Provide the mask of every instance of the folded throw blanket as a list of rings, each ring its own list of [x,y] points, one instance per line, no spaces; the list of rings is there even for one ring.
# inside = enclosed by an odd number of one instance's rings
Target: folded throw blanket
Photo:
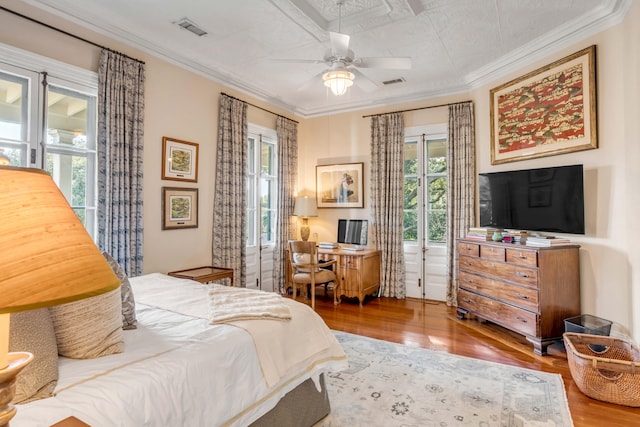
[[[210,324],[223,323],[240,320],[260,319],[291,320],[291,314],[289,308],[283,301],[280,295],[273,293],[243,288],[239,288],[212,284],[209,290],[209,302]]]

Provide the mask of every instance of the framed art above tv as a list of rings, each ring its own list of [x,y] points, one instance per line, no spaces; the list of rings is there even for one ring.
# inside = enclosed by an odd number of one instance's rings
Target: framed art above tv
[[[596,49],[594,45],[589,47],[495,88],[490,91],[491,115],[491,164],[497,164],[598,148],[596,110]]]

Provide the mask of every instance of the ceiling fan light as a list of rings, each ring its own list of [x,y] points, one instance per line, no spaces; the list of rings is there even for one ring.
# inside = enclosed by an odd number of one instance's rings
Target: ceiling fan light
[[[335,96],[339,96],[344,95],[349,87],[353,85],[353,81],[355,77],[354,74],[346,70],[331,70],[323,75],[324,85],[330,89]]]

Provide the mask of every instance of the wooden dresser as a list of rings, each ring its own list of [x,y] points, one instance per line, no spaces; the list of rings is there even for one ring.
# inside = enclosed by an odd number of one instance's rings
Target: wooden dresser
[[[468,313],[490,321],[523,335],[533,344],[535,354],[546,354],[546,347],[553,342],[561,339],[564,331],[564,319],[580,314],[580,294],[579,245],[574,245],[539,248],[516,244],[466,240],[458,240],[458,314],[461,319]]]

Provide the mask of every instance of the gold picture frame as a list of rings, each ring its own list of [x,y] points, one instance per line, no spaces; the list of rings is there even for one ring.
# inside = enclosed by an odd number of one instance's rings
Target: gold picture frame
[[[162,151],[163,155],[162,164],[162,179],[189,182],[197,182],[198,176],[198,157],[199,145],[195,143],[185,141],[173,138],[163,137],[163,147]]]
[[[190,228],[198,228],[198,188],[167,187],[162,187],[162,230],[166,230]]]
[[[363,161],[356,163],[351,163],[324,165],[316,165],[316,186],[317,208],[364,208],[364,177],[363,173],[364,165]]]
[[[491,116],[491,165],[598,148],[596,109],[596,47],[593,45],[495,88],[490,90]]]

